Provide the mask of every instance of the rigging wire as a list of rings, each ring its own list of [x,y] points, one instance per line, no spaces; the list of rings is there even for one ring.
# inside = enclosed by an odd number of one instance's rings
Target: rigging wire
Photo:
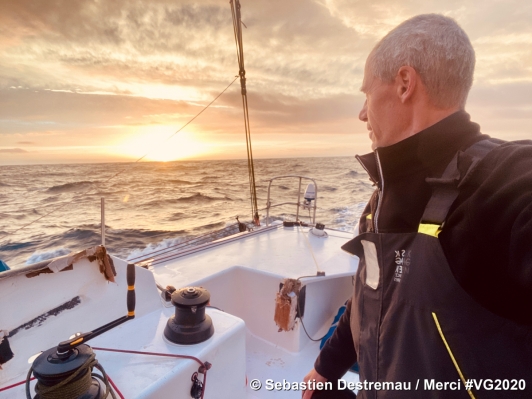
[[[181,248],[177,249],[174,253],[171,253],[167,256],[160,258],[155,258],[150,264],[150,266],[154,266],[162,264],[181,257],[187,254],[194,252],[194,250],[200,248],[199,246],[197,247],[186,248]],[[200,246],[202,245],[213,244],[216,242],[214,241],[213,241],[209,243],[199,244]],[[218,243],[219,246],[223,243]],[[138,261],[134,262],[137,263],[141,263]],[[281,227],[283,225],[281,225],[277,227]]]
[[[129,262],[139,263],[145,261],[154,257],[158,257],[169,252],[171,252],[191,244],[192,242],[206,238],[210,236],[216,235],[223,232],[227,230],[234,229],[237,225],[236,223],[226,227],[222,229],[200,235],[193,238],[176,244],[170,245],[168,247],[150,252],[128,259],[128,263]]]
[[[226,92],[229,88],[238,78],[238,75],[233,81],[208,104],[199,112],[191,119],[163,141],[163,143],[169,140],[181,131],[198,117],[217,100],[220,96]],[[48,216],[53,213],[61,209],[67,205],[72,203],[76,198],[72,198],[72,199],[61,204],[43,215],[11,232],[6,232],[7,236],[12,235],[25,228]],[[136,164],[149,155],[150,152],[147,152],[128,167],[124,168],[113,175],[106,180],[98,182],[98,184],[103,184],[107,183],[124,172],[129,170]],[[79,195],[85,196],[94,187],[90,187]]]
[[[243,48],[242,29],[241,13],[240,12],[241,6],[239,0],[230,0],[233,22],[237,57],[239,66],[239,75],[240,79],[242,100],[244,117],[244,123],[246,138],[246,142],[248,161],[248,166],[250,191],[252,218],[256,226],[260,225],[257,202],[256,188],[252,150],[251,139],[246,83]]]

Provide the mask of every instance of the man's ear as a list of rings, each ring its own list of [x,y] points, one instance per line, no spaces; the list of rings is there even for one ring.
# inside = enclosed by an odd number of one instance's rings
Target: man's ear
[[[397,90],[397,94],[401,102],[404,103],[411,99],[416,89],[417,83],[419,76],[415,69],[409,66],[402,66],[398,71],[395,79],[396,83]]]

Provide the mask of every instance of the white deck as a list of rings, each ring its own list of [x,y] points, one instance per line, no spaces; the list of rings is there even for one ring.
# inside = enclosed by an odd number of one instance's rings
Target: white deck
[[[305,314],[303,318],[308,331],[314,337],[321,337],[328,329],[337,310],[351,294],[352,279],[359,261],[339,249],[352,236],[348,233],[329,231],[326,239],[310,235],[307,228],[285,228],[279,226],[251,233],[229,237],[207,248],[154,267],[151,273],[141,268],[137,269],[137,317],[89,342],[90,346],[191,355],[214,364],[208,374],[205,398],[300,398],[302,393],[294,391],[269,391],[265,389],[266,380],[299,382],[312,367],[319,350],[319,343],[309,341],[298,320],[293,331],[279,332],[273,320],[276,294],[283,279],[316,274],[318,267],[326,276],[301,279],[306,288]],[[0,388],[24,379],[28,368],[27,358],[40,350],[46,350],[78,331],[90,331],[124,314],[126,285],[125,280],[125,262],[114,260],[118,273],[116,285],[105,282],[94,265],[85,260],[74,265],[74,270],[28,278],[22,276],[0,281],[0,301],[14,306],[0,308],[0,329],[8,331],[79,295],[82,303],[75,308],[51,317],[39,325],[19,332],[9,340],[16,357],[2,366],[4,370],[0,371]],[[126,398],[189,397],[190,376],[199,366],[192,361],[96,351],[97,358],[120,389]],[[215,333],[211,339],[198,345],[182,346],[168,343],[162,334],[168,318],[173,314],[173,307],[164,307],[155,288],[154,279],[163,286],[172,285],[178,288],[193,285],[201,285],[210,291],[212,305],[224,310],[206,309],[213,320]],[[0,393],[0,398],[25,398],[24,390],[22,386]],[[253,392],[246,382],[257,378],[264,384],[262,389]],[[27,292],[46,292],[37,301]],[[356,380],[357,375],[349,373],[346,379]]]
[[[284,278],[295,278],[308,275],[315,275],[317,270],[312,254],[313,253],[320,269],[326,272],[326,278],[335,278],[354,274],[358,265],[358,258],[351,256],[340,249],[341,245],[353,237],[352,234],[338,231],[328,231],[328,237],[317,237],[309,233],[307,227],[294,227],[286,228],[279,224],[275,224],[268,228],[249,233],[239,233],[237,240],[234,235],[220,241],[225,243],[211,250],[194,253],[182,258],[154,267],[153,272],[157,281],[162,284],[171,284],[177,287],[186,286],[233,266],[241,266],[251,269],[277,275]],[[309,247],[309,243],[312,248],[312,253]]]
[[[301,398],[301,392],[285,391],[266,391],[265,380],[300,382],[312,366],[319,352],[319,342],[309,341],[298,321],[294,330],[290,332],[279,332],[273,320],[275,295],[282,279],[316,275],[318,269],[325,272],[325,277],[306,278],[301,281],[307,288],[304,322],[312,338],[320,338],[328,330],[338,309],[351,295],[353,277],[358,266],[358,259],[344,252],[339,248],[353,236],[345,232],[328,231],[328,237],[317,237],[310,233],[308,228],[300,227],[286,228],[277,224],[277,228],[253,233],[244,233],[239,239],[207,251],[203,251],[157,266],[152,270],[156,280],[162,285],[173,285],[177,287],[199,285],[208,289],[211,294],[211,304],[243,319],[247,326],[246,345],[246,372],[247,380],[259,379],[264,386],[258,392],[247,387],[247,398]],[[345,380],[358,380],[358,375],[350,372],[345,376]]]

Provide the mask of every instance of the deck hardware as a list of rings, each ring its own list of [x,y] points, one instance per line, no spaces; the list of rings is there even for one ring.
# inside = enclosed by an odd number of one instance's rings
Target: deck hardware
[[[321,223],[316,223],[316,224],[313,228],[309,230],[312,235],[319,237],[328,237],[328,235],[326,231],[323,229],[325,229],[325,225]]]
[[[193,383],[190,393],[191,397],[195,399],[200,399],[203,389],[203,385],[201,381],[199,380],[198,376],[198,372],[196,372],[192,375],[191,380]]]
[[[32,371],[37,381],[35,388],[37,394],[36,398],[50,399],[70,397],[82,397],[86,399],[103,399],[108,397],[109,393],[115,398],[114,392],[111,390],[108,378],[103,367],[99,364],[91,347],[83,344],[78,346],[65,357],[65,353],[59,353],[55,347],[44,352],[35,359],[29,372],[26,383],[26,396],[31,399],[29,384]],[[100,371],[101,375],[93,373],[95,367]],[[98,380],[98,379],[104,383],[105,391]]]
[[[238,226],[239,232],[245,232],[249,230],[245,223],[243,223],[239,221],[239,217],[237,216],[236,218]]]
[[[0,330],[0,370],[2,369],[1,364],[3,364],[10,360],[14,357],[14,355],[10,347],[10,346],[6,332]]]
[[[171,296],[171,301],[175,308],[175,314],[169,318],[163,334],[170,342],[183,345],[189,345],[203,342],[210,338],[214,333],[214,328],[211,317],[205,314],[205,309],[210,300],[210,294],[206,289],[199,287],[186,287],[175,291]]]
[[[294,330],[299,298],[301,287],[301,282],[298,280],[287,278],[280,284],[279,292],[276,295],[275,304],[274,321],[279,328],[278,332],[285,331],[289,331]]]
[[[315,224],[317,204],[318,188],[315,180],[309,177],[294,175],[286,175],[284,176],[280,176],[274,177],[269,180],[267,195],[266,208],[260,210],[266,210],[266,222],[267,226],[270,226],[270,209],[275,207],[287,205],[296,205],[296,222],[299,222],[299,214],[300,208],[309,209],[310,223],[311,225]],[[274,180],[285,178],[295,178],[299,179],[297,202],[285,202],[273,204],[270,200],[271,196],[271,187]],[[302,179],[306,179],[313,182],[307,186],[307,190],[303,195],[305,200],[303,203],[300,201],[302,193],[301,194]],[[311,195],[311,190],[309,186],[313,186],[313,192]],[[314,204],[309,200],[313,197]],[[310,210],[313,210],[313,214],[310,216]]]
[[[310,210],[312,201],[316,199],[316,194],[315,187],[313,183],[309,183],[306,188],[304,195],[303,209],[307,209]]]
[[[109,381],[103,368],[96,360],[92,349],[86,342],[135,317],[135,307],[136,303],[135,290],[135,277],[136,273],[134,264],[128,264],[126,271],[127,294],[126,301],[128,314],[89,332],[74,334],[70,339],[60,342],[58,346],[49,349],[38,356],[33,362],[28,374],[26,382],[26,389],[27,397],[31,399],[29,384],[32,372],[38,381],[36,388],[37,398],[48,399],[70,397],[82,397],[86,399],[106,399],[109,393],[115,398],[114,392],[110,388]],[[98,368],[103,376],[96,375],[105,385],[107,392],[103,393],[99,382],[91,376],[93,368]]]
[[[161,296],[164,300],[166,302],[170,302],[171,300],[171,296],[176,290],[177,289],[173,286],[166,286],[166,288],[162,289]]]

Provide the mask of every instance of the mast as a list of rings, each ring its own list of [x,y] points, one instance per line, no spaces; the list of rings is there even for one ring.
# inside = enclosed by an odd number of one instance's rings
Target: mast
[[[244,115],[244,122],[246,138],[248,164],[249,180],[252,217],[255,225],[260,226],[260,220],[258,211],[255,179],[251,140],[247,95],[243,48],[241,15],[240,10],[241,8],[239,0],[230,0],[235,38],[237,56],[239,67],[239,75],[240,79],[242,100]]]

